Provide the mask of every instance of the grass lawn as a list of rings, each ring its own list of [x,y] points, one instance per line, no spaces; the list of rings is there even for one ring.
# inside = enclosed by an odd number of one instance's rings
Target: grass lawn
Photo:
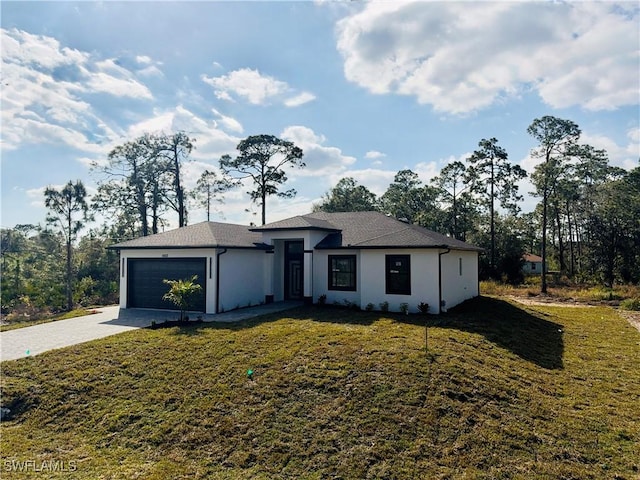
[[[309,307],[232,325],[210,324],[181,328],[133,331],[89,343],[2,364],[2,403],[17,415],[1,425],[2,478],[156,479],[389,478],[452,479],[639,479],[640,471],[640,334],[609,307],[527,307],[483,296],[446,315],[429,317],[429,355],[424,354],[425,330],[420,317]],[[7,472],[30,460],[29,473]],[[51,474],[52,465],[76,471]]]

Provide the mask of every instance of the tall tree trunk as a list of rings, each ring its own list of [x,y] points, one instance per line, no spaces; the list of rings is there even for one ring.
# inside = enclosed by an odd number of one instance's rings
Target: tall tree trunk
[[[547,281],[546,276],[547,268],[546,264],[547,264],[546,258],[547,258],[546,248],[547,226],[547,204],[548,202],[547,181],[545,178],[544,182],[543,195],[543,203],[542,226],[542,243],[541,248],[542,266],[541,279],[541,293],[546,294],[547,292]]]
[[[605,280],[607,287],[613,287],[614,281],[614,273],[616,252],[615,237],[615,226],[609,223],[610,233],[610,238],[608,246],[607,263],[606,261]]]
[[[14,287],[16,295],[20,296],[20,259],[16,257],[16,264],[14,274],[15,274],[14,281]],[[2,270],[6,271],[6,267]]]
[[[453,200],[452,204],[453,212],[453,230],[454,230],[453,234],[454,238],[459,239],[460,237],[458,230],[457,223],[457,211],[456,198],[455,185],[454,187]]]
[[[264,187],[262,190],[262,197],[261,201],[262,201],[261,207],[262,219],[262,225],[266,225],[266,190]]]
[[[174,155],[174,164],[175,174],[174,178],[176,194],[178,206],[179,227],[182,227],[186,225],[186,220],[184,200],[184,192],[183,188],[181,184],[181,177],[179,159],[178,146],[174,139],[173,153]]]
[[[176,195],[179,226],[180,227],[186,226],[186,209],[184,195],[184,189],[181,180],[181,171],[179,151],[180,143],[178,135],[174,135],[171,139],[172,145],[171,144],[173,158],[172,158],[174,174],[174,187]]]
[[[72,252],[72,216],[70,211],[67,215],[66,250],[66,295],[67,311],[71,311],[73,306],[72,289],[72,258],[71,260]]]
[[[494,209],[494,171],[493,160],[492,158],[491,171],[491,177],[490,200],[490,217],[491,245],[491,276],[494,277],[495,275],[495,232]]]
[[[582,256],[583,253],[582,248],[583,226],[580,225],[577,219],[576,212],[574,211],[574,223],[576,234],[576,239],[577,261],[577,267],[578,271],[582,273],[583,269],[583,265]]]
[[[575,263],[574,242],[572,225],[571,218],[571,214],[570,203],[567,199],[566,206],[566,214],[568,230],[570,259],[569,266],[569,273],[570,277],[573,277],[575,268]]]
[[[559,205],[555,204],[555,220],[557,224],[558,246],[558,250],[559,266],[561,273],[565,273],[566,269],[566,264],[564,256],[564,242],[560,211]]]
[[[210,221],[210,210],[212,194],[211,189],[211,185],[207,183],[207,196],[206,207],[207,217],[207,221]]]
[[[157,235],[159,224],[159,216],[158,212],[160,199],[159,190],[157,181],[154,181],[153,185],[152,198],[152,206],[151,204],[152,212],[152,233]]]
[[[137,208],[142,229],[142,235],[147,237],[149,233],[148,229],[147,208],[144,189],[143,182],[139,176],[138,167],[134,163],[133,168],[132,181],[134,186],[136,197]]]
[[[261,190],[261,197],[262,205],[261,203],[262,219],[262,225],[266,225],[266,198],[267,188],[265,176],[266,172],[265,171],[265,164],[261,162],[261,174],[260,178],[262,179]]]

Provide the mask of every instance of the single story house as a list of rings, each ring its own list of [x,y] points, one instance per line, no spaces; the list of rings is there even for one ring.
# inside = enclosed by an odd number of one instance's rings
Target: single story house
[[[322,297],[329,305],[336,302],[354,304],[364,309],[369,306],[379,311],[381,303],[388,302],[390,311],[400,311],[402,304],[408,304],[409,312],[417,312],[419,303],[428,303],[430,313],[439,313],[479,294],[478,273],[478,256],[480,248],[417,226],[402,222],[378,212],[353,212],[335,213],[317,212],[255,227],[215,222],[204,222],[110,246],[120,252],[120,308],[174,308],[161,298],[168,288],[162,279],[182,279],[197,275],[203,294],[194,302],[193,310],[208,313],[217,313],[242,307],[285,300],[303,300],[308,303],[316,303]]]
[[[527,253],[523,255],[523,261],[522,272],[526,275],[540,275],[542,272],[542,258],[537,255]]]

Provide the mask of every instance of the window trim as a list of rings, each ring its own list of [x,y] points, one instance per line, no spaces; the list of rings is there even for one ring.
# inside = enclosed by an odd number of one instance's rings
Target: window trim
[[[411,295],[411,255],[407,254],[387,254],[385,257],[385,290],[386,294],[401,295]],[[395,259],[406,261],[406,272],[401,274],[406,276],[406,284],[405,288],[399,289],[390,289],[391,269],[390,267],[391,263]]]
[[[352,254],[350,255],[341,255],[328,255],[328,277],[327,286],[328,290],[335,291],[357,291],[357,256]],[[352,273],[353,279],[353,284],[348,286],[338,286],[333,284],[334,277],[333,274],[334,271],[333,266],[333,260],[337,259],[348,260],[352,263],[353,272],[339,272],[342,273]]]

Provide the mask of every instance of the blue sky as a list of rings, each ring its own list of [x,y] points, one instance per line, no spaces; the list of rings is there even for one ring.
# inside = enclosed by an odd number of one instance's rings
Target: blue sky
[[[630,169],[638,165],[640,154],[640,7],[638,2],[249,2],[1,2],[2,35],[2,144],[1,149],[2,227],[44,222],[43,188],[81,179],[92,193],[99,178],[87,168],[91,161],[104,161],[110,149],[145,132],[184,130],[198,141],[185,175],[191,187],[205,168],[216,168],[221,154],[234,154],[237,143],[249,135],[268,133],[293,141],[305,151],[306,169],[290,171],[288,187],[299,191],[295,200],[268,199],[267,222],[306,212],[341,178],[350,175],[379,195],[383,193],[397,171],[410,167],[426,182],[451,160],[467,158],[482,138],[497,137],[512,161],[531,171],[536,162],[529,155],[536,142],[525,133],[533,119],[547,114],[573,120],[583,129],[582,141],[607,150],[612,164]],[[225,203],[213,219],[245,224],[258,218],[244,210],[251,205],[243,189],[226,194]],[[190,224],[206,219],[204,210],[191,206]],[[528,197],[522,208],[530,212],[536,201]]]

